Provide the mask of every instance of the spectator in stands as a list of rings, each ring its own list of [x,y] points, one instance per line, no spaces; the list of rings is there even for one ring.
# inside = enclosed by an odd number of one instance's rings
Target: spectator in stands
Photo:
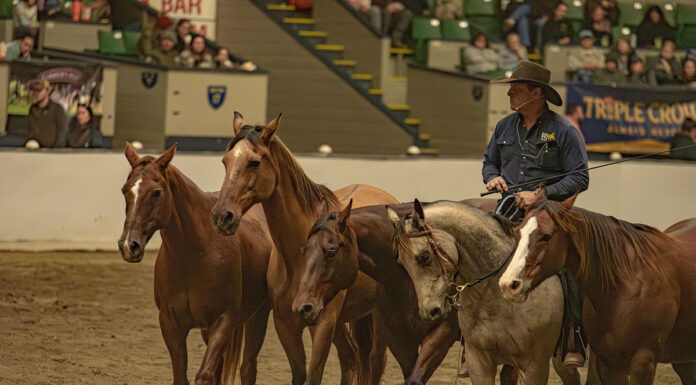
[[[509,33],[505,39],[506,46],[499,52],[498,67],[501,70],[514,70],[521,59],[522,60],[527,60],[527,50],[521,43],[519,35],[515,33]]]
[[[372,4],[372,0],[347,0],[348,4],[359,13],[361,14],[368,23],[370,25],[377,31],[382,31],[382,16],[380,7]]]
[[[649,57],[647,60],[647,65],[649,77],[651,84],[665,85],[681,83],[680,77],[682,69],[681,65],[675,56],[676,44],[671,40],[663,40],[660,55],[653,57]]]
[[[615,47],[612,53],[616,55],[618,65],[618,69],[626,75],[628,75],[629,71],[630,59],[636,53],[630,45],[628,40],[624,37],[619,37],[616,42]]]
[[[21,60],[30,60],[32,51],[35,43],[35,39],[32,35],[28,34],[19,39],[6,44],[4,48],[4,55],[2,52],[2,48],[0,48],[0,58],[6,61]]]
[[[192,40],[191,27],[191,21],[188,19],[180,19],[177,23],[175,28],[176,32],[177,39],[176,44],[176,48],[177,52],[181,53],[185,49],[189,48],[189,46]]]
[[[675,134],[671,141],[670,148],[671,149],[679,148],[692,145],[696,143],[696,122],[690,118],[686,118],[683,123],[681,132]],[[671,152],[670,157],[677,159],[696,160],[696,147],[692,147],[687,149]]]
[[[175,48],[176,36],[173,30],[165,30],[160,33],[158,48],[151,50],[145,58],[145,61],[149,63],[154,63],[170,67],[178,64],[177,59],[179,55]]]
[[[62,107],[58,104],[50,100],[51,86],[49,80],[36,80],[30,87],[34,104],[30,107],[28,121],[28,139],[33,139],[37,141],[41,147],[65,147],[67,134],[67,121],[65,113]]]
[[[471,46],[465,49],[464,60],[467,73],[471,75],[480,74],[484,75],[488,72],[497,70],[498,60],[498,54],[493,49],[489,48],[488,40],[484,33],[479,32],[471,39]]]
[[[141,60],[147,60],[150,55],[160,43],[160,39],[162,32],[170,28],[172,24],[171,20],[165,16],[161,16],[156,19],[150,19],[148,23],[142,29],[140,38],[136,44],[135,50],[139,55]],[[176,40],[176,36],[174,33],[174,37]],[[174,43],[176,43],[175,39]]]
[[[584,19],[591,19],[591,12],[596,6],[600,6],[604,9],[606,13],[608,18],[612,25],[617,25],[619,20],[620,10],[619,12],[618,4],[616,0],[588,0],[585,4],[585,12]]]
[[[414,13],[406,4],[406,0],[373,0],[373,3],[381,8],[382,18],[382,32],[391,37],[392,46],[400,48],[406,47],[405,40],[413,16],[422,14],[422,10]]]
[[[696,59],[692,58],[686,58],[683,63],[682,66],[681,83],[685,85],[689,86],[696,89]]]
[[[605,60],[604,55],[601,49],[594,46],[594,36],[592,31],[584,29],[579,34],[580,46],[570,51],[568,55],[568,70],[576,72],[576,77],[579,81],[589,83],[591,79],[592,72],[602,68]]]
[[[590,11],[590,18],[585,21],[582,28],[592,31],[595,38],[595,45],[607,48],[611,46],[613,40],[612,29],[612,25],[607,15],[607,12],[601,5],[597,4]]]
[[[178,65],[190,68],[213,68],[214,66],[212,55],[206,51],[206,47],[205,38],[200,35],[196,35],[192,40],[189,49],[184,49],[175,60]]]
[[[463,7],[461,2],[457,0],[437,0],[434,12],[435,17],[442,19],[460,19],[464,17]]]
[[[47,16],[52,16],[59,12],[61,6],[62,0],[45,0],[43,4],[43,7],[40,7],[40,10],[46,13]]]
[[[630,85],[650,85],[649,80],[647,75],[645,71],[645,67],[642,60],[639,56],[635,55],[631,57],[629,67],[629,73],[627,83]]]
[[[221,69],[225,69],[236,68],[245,70],[249,71],[253,71],[257,69],[257,67],[252,61],[247,61],[237,65],[230,59],[230,54],[227,48],[222,47],[218,51],[215,58],[214,68]]]
[[[13,19],[15,31],[15,36],[19,32],[29,33],[33,36],[37,36],[39,25],[37,16],[38,12],[37,0],[20,0],[14,8],[13,13]]]
[[[581,105],[577,104],[568,104],[566,110],[565,117],[576,129],[583,141],[584,144],[585,138],[581,130],[581,125],[584,120],[584,112]]]
[[[107,22],[110,20],[111,12],[111,7],[110,0],[98,0],[88,8],[92,9],[91,10],[90,17],[90,21],[95,23],[100,22]]]
[[[675,30],[665,21],[663,13],[660,7],[655,5],[648,9],[642,22],[636,30],[638,48],[651,48],[658,47],[662,41],[667,39],[671,40],[675,40]]]
[[[548,44],[569,45],[572,41],[572,37],[574,36],[574,32],[572,24],[569,20],[565,19],[568,8],[566,4],[561,1],[559,1],[553,11],[550,19],[544,24],[542,35],[542,46]]]
[[[592,74],[592,80],[593,84],[602,85],[620,86],[626,84],[626,76],[618,67],[618,55],[612,52],[606,56],[605,64],[603,69],[596,71]]]
[[[103,141],[103,137],[94,124],[92,111],[90,107],[85,104],[78,104],[76,116],[70,120],[67,137],[67,147],[78,148],[100,148],[104,146]]]

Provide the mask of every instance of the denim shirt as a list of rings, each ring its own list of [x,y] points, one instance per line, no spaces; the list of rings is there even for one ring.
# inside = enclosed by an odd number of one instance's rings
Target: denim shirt
[[[522,115],[516,112],[506,117],[499,122],[485,152],[482,171],[484,184],[498,176],[502,176],[509,187],[515,185],[571,171],[587,168],[587,156],[583,141],[573,125],[568,120],[552,111],[546,107],[531,129],[527,132]],[[532,183],[508,192],[529,191],[535,190],[542,183],[546,186],[549,199],[561,201],[587,189],[589,182],[589,175],[587,171],[583,171],[538,183]]]

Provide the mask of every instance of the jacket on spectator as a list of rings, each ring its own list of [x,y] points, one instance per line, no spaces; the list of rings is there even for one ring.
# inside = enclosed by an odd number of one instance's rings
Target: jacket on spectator
[[[28,129],[28,139],[34,139],[38,141],[41,147],[65,147],[68,128],[67,119],[63,108],[58,104],[50,100],[45,108],[41,108],[38,104],[33,104],[29,110]]]
[[[654,40],[659,37],[659,38],[673,40],[675,39],[675,31],[666,21],[662,20],[656,24],[651,23],[648,19],[636,29],[637,41],[638,47],[650,47],[654,46]]]
[[[526,48],[522,46],[521,49],[521,56],[507,48],[508,47],[503,47],[499,54],[498,63],[498,68],[501,70],[514,70],[521,59],[522,60],[527,60],[527,52]]]
[[[159,49],[151,51],[145,61],[149,63],[153,63],[169,67],[172,67],[178,64],[177,60],[179,56],[175,48],[167,52],[163,52]]]
[[[5,61],[20,60],[29,60],[32,58],[29,51],[25,56],[21,56],[19,45],[19,40],[14,41],[10,42],[6,45]]]
[[[103,141],[103,137],[99,131],[93,127],[93,120],[84,125],[80,125],[77,120],[77,117],[70,120],[66,143],[67,147],[80,148],[100,148],[104,146]]]
[[[680,84],[681,82],[680,76],[681,72],[681,65],[677,59],[673,56],[669,61],[659,56],[647,58],[646,65],[649,75],[652,84],[656,84],[660,85],[665,84]]]
[[[212,55],[206,52],[202,54],[195,54],[188,49],[186,49],[177,56],[175,60],[176,64],[186,67],[191,68],[214,68],[214,61]]]
[[[681,132],[675,134],[671,141],[670,149],[673,149],[693,145],[694,143],[691,138],[691,137]],[[671,153],[670,152],[670,157],[677,159],[696,160],[696,147],[693,147],[686,149]]]
[[[581,29],[586,29],[592,31],[595,38],[595,46],[601,46],[608,47],[613,44],[613,36],[611,30],[611,24],[608,19],[604,19],[601,24],[602,28],[596,28],[594,23],[590,20],[586,20],[583,24]]]
[[[498,58],[498,54],[493,49],[487,48],[483,48],[483,49],[473,46],[466,47],[464,56],[466,71],[470,74],[479,74],[497,70]]]
[[[555,44],[561,39],[566,37],[570,37],[572,41],[572,39],[575,34],[571,21],[565,19],[560,21],[556,21],[551,19],[546,22],[542,31],[543,44]]]
[[[642,73],[640,74],[630,74],[627,78],[627,84],[630,85],[650,85],[650,82],[647,74],[646,73]]]
[[[19,27],[38,28],[39,26],[37,16],[38,8],[36,4],[33,6],[28,6],[26,2],[20,0],[14,8],[13,13],[14,27]]]
[[[619,86],[627,84],[627,79],[623,72],[617,69],[616,71],[612,72],[607,71],[605,68],[601,70],[595,71],[592,75],[592,80],[593,84],[600,85],[606,85]]]
[[[603,51],[597,47],[593,47],[587,50],[580,47],[576,47],[568,53],[568,69],[572,71],[576,71],[582,69],[586,63],[593,63],[597,64],[599,68],[603,68],[605,60]]]

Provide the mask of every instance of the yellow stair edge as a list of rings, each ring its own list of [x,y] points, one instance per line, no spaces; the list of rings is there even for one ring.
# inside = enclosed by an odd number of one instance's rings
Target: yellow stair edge
[[[387,105],[387,108],[391,110],[398,111],[410,111],[410,106],[406,105]]]
[[[381,89],[369,89],[368,92],[373,95],[383,95],[383,90]]]
[[[327,37],[327,32],[319,31],[314,31],[303,30],[299,31],[298,35],[304,37]]]
[[[358,63],[354,60],[347,60],[341,59],[337,59],[333,61],[334,65],[339,66],[351,67],[355,67],[357,64]]]
[[[287,17],[282,19],[283,23],[290,24],[313,24],[315,23],[314,19],[308,18],[287,18]]]
[[[371,80],[373,79],[373,75],[369,74],[352,74],[351,77],[352,79],[359,80]]]
[[[412,125],[418,125],[420,124],[420,120],[416,118],[407,118],[403,121],[407,124]]]
[[[394,82],[405,82],[407,81],[407,77],[391,77],[390,76],[389,81]]]
[[[271,4],[270,4],[268,4],[267,6],[266,4],[266,9],[276,11],[295,11],[296,9],[294,5]]]
[[[539,53],[529,53],[528,55],[528,59],[531,60],[536,61],[540,61],[541,59],[541,54]]]
[[[420,148],[420,154],[423,155],[439,155],[439,150],[436,148]]]
[[[413,54],[413,50],[408,48],[391,48],[390,51],[391,54],[398,55],[411,55]]]
[[[321,44],[317,44],[316,46],[315,44],[315,49],[323,51],[344,51],[344,49],[345,49],[343,45],[337,45]]]
[[[425,133],[420,133],[419,135],[419,139],[422,140],[427,141],[431,139],[430,135]]]

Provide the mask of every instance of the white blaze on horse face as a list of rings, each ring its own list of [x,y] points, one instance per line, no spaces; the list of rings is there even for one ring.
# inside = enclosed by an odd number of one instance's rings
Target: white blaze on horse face
[[[132,193],[134,198],[133,201],[133,206],[131,212],[133,216],[134,214],[137,206],[137,202],[139,194],[139,191],[140,185],[142,181],[142,177],[136,181],[130,189]],[[129,233],[131,232],[128,232],[125,238],[125,242],[127,246],[129,243]]]
[[[235,145],[232,154],[232,160],[234,164],[241,161],[240,160],[249,147],[249,145],[246,141],[242,140]],[[233,180],[236,179],[238,172],[239,167],[236,169],[232,169],[227,179]]]
[[[529,253],[529,247],[531,235],[538,227],[537,217],[531,217],[520,231],[520,240],[511,262],[500,280],[500,284],[508,284],[515,279],[519,279],[519,275],[525,265],[527,257]]]

